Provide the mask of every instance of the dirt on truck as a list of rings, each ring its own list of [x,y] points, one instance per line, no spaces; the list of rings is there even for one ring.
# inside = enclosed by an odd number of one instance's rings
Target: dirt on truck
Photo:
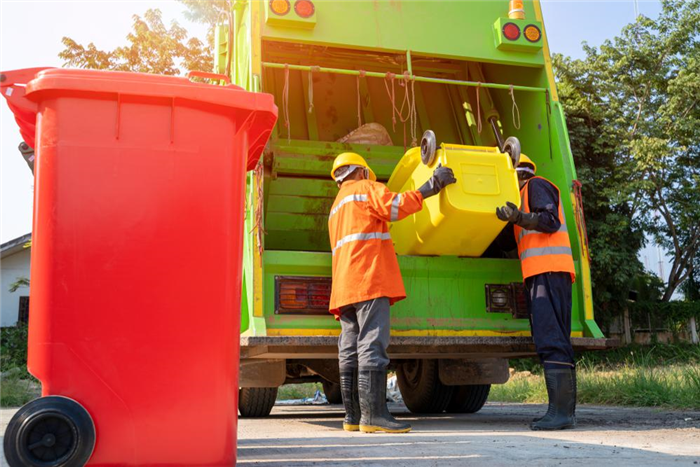
[[[503,197],[521,150],[537,164],[538,172],[559,187],[578,280],[573,284],[572,339],[575,350],[603,349],[611,345],[594,321],[588,254],[582,206],[563,111],[558,99],[539,1],[523,1],[524,14],[509,15],[508,0],[456,2],[405,1],[339,2],[302,0],[236,1],[216,31],[216,72],[229,74],[233,82],[249,90],[273,94],[281,116],[259,164],[248,173],[242,304],[240,393],[239,408],[242,416],[266,416],[273,406],[278,387],[284,384],[321,381],[331,401],[339,402],[337,348],[340,325],[328,311],[331,283],[331,252],[326,221],[338,189],[329,175],[334,157],[345,150],[363,155],[381,181],[397,192],[409,184],[412,172],[430,164],[430,150],[452,157],[461,196],[468,205],[460,222],[437,222],[459,208],[446,197],[437,197],[429,217],[424,213],[391,226],[408,297],[392,307],[390,355],[406,405],[413,413],[476,412],[485,404],[491,385],[508,381],[508,359],[535,355],[523,290],[521,270],[510,231],[495,217],[495,202]],[[479,238],[481,248],[462,249],[476,239],[477,232],[492,232]]]

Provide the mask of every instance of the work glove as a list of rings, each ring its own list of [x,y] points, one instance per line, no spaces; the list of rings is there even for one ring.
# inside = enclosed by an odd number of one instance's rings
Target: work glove
[[[424,200],[439,193],[442,189],[451,184],[456,183],[456,179],[452,170],[439,164],[430,179],[417,190],[422,194]]]
[[[518,208],[513,202],[507,202],[506,205],[496,209],[496,214],[499,219],[519,226],[527,230],[534,230],[537,226],[539,221],[537,213],[526,213],[518,209]]]

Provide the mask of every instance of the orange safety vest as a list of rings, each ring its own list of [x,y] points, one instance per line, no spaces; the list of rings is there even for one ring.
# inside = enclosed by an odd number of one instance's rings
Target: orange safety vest
[[[368,180],[350,180],[343,183],[330,212],[328,223],[332,254],[332,288],[329,311],[339,317],[341,307],[381,297],[388,297],[391,304],[407,297],[387,222],[395,222],[422,209],[423,198],[419,191],[411,191],[397,194],[390,191],[381,183]]]
[[[575,279],[575,272],[569,236],[565,218],[563,214],[561,197],[556,186],[542,177],[532,177],[524,185],[521,190],[521,210],[526,213],[530,213],[528,185],[531,180],[538,178],[546,181],[555,187],[559,196],[558,205],[558,214],[561,225],[558,231],[553,233],[545,233],[534,230],[527,230],[515,225],[514,230],[516,241],[518,245],[518,252],[521,262],[523,279],[547,272],[570,272],[573,283]]]

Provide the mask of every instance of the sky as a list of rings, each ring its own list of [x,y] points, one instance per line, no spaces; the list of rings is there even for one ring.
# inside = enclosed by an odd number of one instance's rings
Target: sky
[[[124,0],[118,1],[100,0],[64,1],[0,0],[0,71],[41,66],[62,66],[58,54],[63,48],[61,40],[65,35],[82,44],[93,42],[100,49],[109,50],[124,44],[132,23],[132,14],[143,14],[148,8],[160,8],[165,24],[175,19],[193,35],[203,40],[206,31],[202,25],[190,23],[183,16],[184,6],[173,0]],[[635,19],[635,4],[634,0],[620,1],[588,1],[542,0],[543,13],[551,51],[577,58],[583,58],[582,41],[595,46],[618,34],[621,28]],[[31,231],[33,179],[31,173],[17,150],[17,146],[21,140],[11,113],[5,104],[0,98],[0,228],[0,244]],[[636,7],[640,14],[655,18],[661,9],[658,1],[639,0]],[[639,254],[642,261],[657,273],[659,259],[656,247],[650,246]],[[666,273],[671,269],[666,259],[664,267]]]

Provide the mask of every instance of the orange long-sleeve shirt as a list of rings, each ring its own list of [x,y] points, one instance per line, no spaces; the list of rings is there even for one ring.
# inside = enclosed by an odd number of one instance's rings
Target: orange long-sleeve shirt
[[[393,193],[380,183],[368,180],[352,180],[343,183],[331,210],[328,222],[332,253],[332,290],[329,311],[338,317],[341,307],[381,297],[388,297],[391,304],[405,298],[406,294],[396,255],[390,235],[387,223],[400,220],[422,209],[423,198],[419,191],[411,191],[403,193]]]

